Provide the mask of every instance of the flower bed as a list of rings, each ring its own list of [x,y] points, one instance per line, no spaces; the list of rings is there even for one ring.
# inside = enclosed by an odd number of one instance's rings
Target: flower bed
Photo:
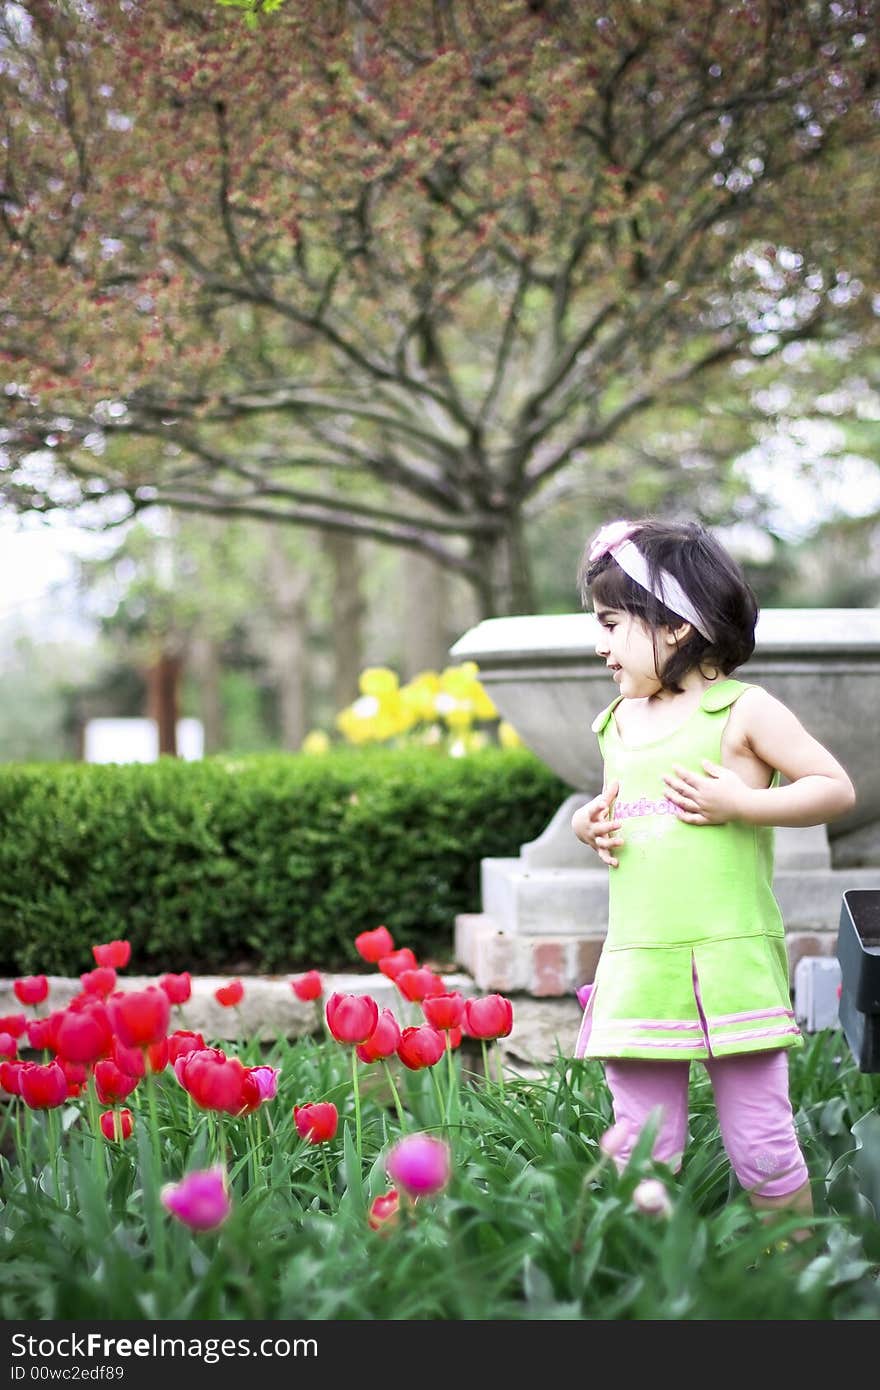
[[[79,997],[55,1011],[40,975],[15,982],[22,1012],[1,1019],[0,1220],[0,1304],[7,1319],[705,1319],[874,1318],[879,1314],[880,1081],[857,1071],[837,1031],[816,1034],[792,1061],[792,1089],[817,1200],[814,1232],[803,1245],[788,1242],[803,1216],[762,1221],[731,1185],[707,1083],[694,1069],[690,1144],[678,1179],[649,1159],[646,1133],[625,1173],[615,1171],[609,1099],[598,1064],[559,1056],[536,1081],[505,1074],[491,1043],[511,1029],[512,1005],[500,995],[463,1000],[441,977],[400,951],[383,928],[357,937],[358,953],[394,980],[400,1005],[382,1011],[369,996],[334,994],[325,1002],[326,1037],[212,1048],[197,1033],[172,1027],[172,1011],[185,1003],[185,976],[166,976],[142,990],[119,991],[117,973],[129,964],[126,942],[99,945]],[[321,999],[323,976],[314,970],[292,982],[297,995]],[[225,1008],[237,1008],[238,990],[224,988]]]

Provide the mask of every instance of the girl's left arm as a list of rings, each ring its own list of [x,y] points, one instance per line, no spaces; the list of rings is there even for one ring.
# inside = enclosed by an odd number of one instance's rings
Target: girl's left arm
[[[788,707],[760,687],[754,687],[742,697],[743,734],[750,750],[764,763],[787,777],[789,785],[763,788],[751,787],[735,771],[704,760],[704,776],[677,766],[673,769],[675,775],[667,780],[670,795],[684,820],[696,824],[720,824],[733,819],[762,826],[797,827],[824,824],[841,816],[854,807],[856,794],[849,776],[831,752],[810,734]]]

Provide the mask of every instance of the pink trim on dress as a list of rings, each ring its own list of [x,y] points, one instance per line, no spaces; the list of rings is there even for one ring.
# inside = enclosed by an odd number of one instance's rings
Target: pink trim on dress
[[[729,1034],[716,1038],[716,1045],[723,1046],[730,1042],[748,1041],[758,1038],[791,1035],[800,1035],[800,1029],[796,1027],[785,1027],[744,1032],[736,1034]]]
[[[609,1027],[623,1027],[644,1030],[695,1030],[702,1031],[700,1023],[691,1021],[675,1021],[624,1019],[610,1019],[602,1026]]]
[[[733,1023],[745,1022],[756,1019],[776,1017],[781,1016],[791,1018],[795,1016],[793,1011],[780,1006],[772,1009],[762,1010],[718,1016],[714,1016],[711,1021],[712,1025],[716,1027]]]

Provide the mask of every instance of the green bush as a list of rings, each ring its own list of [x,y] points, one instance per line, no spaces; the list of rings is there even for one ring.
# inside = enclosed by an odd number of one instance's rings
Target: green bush
[[[273,754],[188,763],[168,758],[151,765],[9,765],[0,772],[0,972],[78,974],[89,959],[91,944],[121,937],[130,940],[139,969],[221,971],[249,969],[279,973],[311,967],[337,969],[358,959],[351,944],[356,932],[385,923],[399,944],[423,954],[448,954],[456,913],[479,910],[479,870],[482,857],[517,855],[521,843],[538,835],[569,789],[526,750],[492,750],[455,760],[432,750],[364,749],[310,757]]]

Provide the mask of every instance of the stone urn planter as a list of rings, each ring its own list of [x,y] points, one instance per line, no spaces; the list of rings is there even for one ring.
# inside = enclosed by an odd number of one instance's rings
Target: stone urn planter
[[[841,971],[841,988],[839,1010],[840,1022],[853,1056],[862,1072],[880,1072],[880,889],[874,890],[848,890],[843,893],[836,952]]]
[[[457,957],[481,987],[525,989],[538,994],[564,994],[591,979],[607,922],[607,873],[570,830],[571,813],[601,788],[601,763],[591,721],[617,692],[595,650],[599,628],[589,613],[492,618],[467,631],[450,650],[454,661],[476,661],[484,688],[526,744],[573,789],[539,839],[521,847],[519,859],[484,859],[481,872],[483,912],[456,924]],[[851,775],[859,797],[854,811],[831,826],[778,831],[775,888],[787,926],[792,967],[802,954],[832,954],[843,890],[880,886],[880,609],[765,609],[759,617],[754,657],[735,674],[764,687],[787,704],[815,737],[831,749]]]

